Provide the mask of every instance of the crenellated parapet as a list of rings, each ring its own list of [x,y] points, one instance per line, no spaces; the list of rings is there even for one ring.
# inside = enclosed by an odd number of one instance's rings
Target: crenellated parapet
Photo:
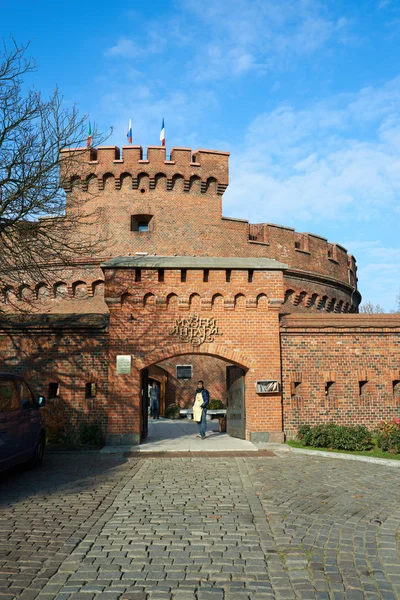
[[[66,192],[70,192],[75,184],[79,184],[85,192],[93,178],[97,179],[99,191],[105,188],[105,182],[110,179],[114,180],[114,189],[119,190],[124,179],[129,179],[131,189],[140,189],[141,180],[148,179],[150,190],[162,184],[167,191],[172,191],[178,181],[182,182],[184,191],[189,191],[194,187],[202,193],[206,193],[211,188],[219,195],[223,194],[228,185],[228,163],[229,153],[211,150],[201,149],[193,151],[188,148],[172,148],[168,160],[165,147],[153,146],[148,147],[146,158],[141,146],[124,146],[121,152],[117,146],[104,146],[96,148],[89,148],[66,149],[61,151],[61,168],[60,172],[61,182]]]
[[[288,278],[303,279],[314,279],[317,284],[318,273],[321,284],[323,278],[327,278],[327,285],[344,284],[348,288],[357,288],[357,268],[355,259],[342,245],[330,242],[325,238],[315,234],[297,232],[292,228],[269,223],[249,224],[249,244],[264,247],[268,255],[289,264],[289,268],[286,274]],[[357,307],[360,300],[358,292],[352,301]],[[296,287],[300,290],[301,284]]]

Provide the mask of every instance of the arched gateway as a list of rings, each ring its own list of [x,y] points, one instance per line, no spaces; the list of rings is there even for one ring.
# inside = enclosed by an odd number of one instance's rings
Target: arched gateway
[[[282,441],[282,409],[280,387],[281,367],[279,341],[279,310],[284,298],[283,272],[287,266],[274,260],[247,258],[141,256],[113,259],[102,265],[105,275],[105,299],[110,311],[110,347],[108,387],[109,416],[107,437],[109,443],[139,443],[146,433],[146,417],[143,400],[146,391],[148,368],[169,358],[188,355],[215,357],[227,363],[228,422],[232,434],[254,441]]]

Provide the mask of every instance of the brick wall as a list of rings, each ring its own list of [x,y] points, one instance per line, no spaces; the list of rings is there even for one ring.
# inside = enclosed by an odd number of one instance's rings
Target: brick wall
[[[141,282],[133,282],[133,269],[118,269],[105,273],[109,281],[107,298],[111,309],[109,330],[107,315],[35,315],[3,317],[0,324],[0,371],[19,373],[31,382],[36,392],[49,396],[49,383],[59,383],[59,396],[67,407],[70,422],[75,426],[82,420],[93,418],[101,421],[109,442],[138,441],[140,434],[141,369],[158,364],[161,375],[170,374],[174,397],[185,405],[198,378],[204,379],[212,397],[222,397],[225,383],[226,364],[238,364],[246,370],[246,434],[249,439],[280,439],[283,401],[283,429],[288,437],[294,437],[301,423],[316,424],[332,420],[342,424],[363,424],[373,429],[381,420],[400,416],[400,315],[289,315],[281,318],[279,347],[279,308],[269,305],[266,297],[282,293],[282,272],[259,272],[252,284],[245,281],[245,272],[234,273],[235,286],[223,281],[222,271],[211,272],[209,282],[202,282],[200,271],[188,272],[188,282],[181,283],[179,270],[166,270],[164,283],[160,283],[154,270],[143,270]],[[215,318],[221,335],[215,337],[214,341],[195,348],[171,335],[176,319],[193,314]],[[255,384],[258,379],[279,379],[282,371],[282,403],[280,394],[264,396],[256,393]],[[176,364],[193,364],[193,386],[174,381]],[[132,371],[130,375],[116,375],[116,357],[119,353],[132,355]],[[96,399],[85,399],[85,385],[90,382],[98,384]],[[232,296],[241,277],[241,293]],[[267,295],[258,294],[263,288]],[[128,288],[132,296],[125,295]]]
[[[108,409],[107,405],[108,385],[108,317],[104,315],[67,316],[43,315],[18,316],[3,317],[0,322],[0,371],[18,374],[26,378],[32,386],[35,393],[45,395],[51,405],[52,400],[49,396],[49,384],[59,384],[59,397],[66,409],[70,423],[74,426],[88,417],[101,421],[105,434],[108,426]],[[92,399],[86,399],[86,383],[96,383],[97,390],[96,397]]]
[[[165,269],[163,283],[159,282],[157,269],[141,269],[140,281],[135,281],[135,269],[105,267],[106,291],[106,301],[110,309],[109,401],[110,409],[109,438],[112,442],[132,440],[137,442],[140,434],[140,370],[174,356],[197,355],[209,355],[243,367],[246,371],[246,436],[253,439],[260,433],[267,439],[281,439],[282,415],[280,394],[264,397],[256,393],[256,381],[262,379],[280,380],[279,321],[279,301],[275,305],[267,299],[282,298],[283,290],[283,276],[281,271],[255,271],[252,282],[248,282],[248,272],[244,270],[231,270],[231,282],[226,282],[226,271],[210,269],[207,283],[202,270],[187,270],[186,282],[181,282],[181,270]],[[213,342],[194,347],[171,334],[177,318],[186,317],[193,313],[216,319],[220,335],[216,335]],[[127,354],[132,355],[132,370],[130,375],[116,375],[116,355]]]
[[[173,403],[177,403],[182,408],[191,408],[194,394],[198,380],[203,380],[207,389],[210,393],[210,400],[218,399],[225,403],[226,401],[226,368],[229,363],[223,360],[213,357],[202,355],[193,355],[189,354],[183,356],[175,357],[162,361],[158,365],[167,371],[168,375],[168,381],[166,387],[166,406]],[[177,365],[192,365],[192,380],[177,379],[176,375],[176,369]]]
[[[294,437],[299,426],[303,423],[315,424],[332,421],[346,425],[363,424],[373,429],[381,420],[400,416],[400,390],[396,382],[400,382],[400,315],[337,315],[309,316],[291,315],[283,318],[281,324],[281,337],[283,392],[283,409],[284,431],[289,438]]]

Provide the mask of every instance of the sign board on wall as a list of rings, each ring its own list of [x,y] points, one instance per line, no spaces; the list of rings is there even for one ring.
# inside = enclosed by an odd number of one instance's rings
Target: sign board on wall
[[[116,360],[116,371],[118,375],[130,375],[131,371],[131,355],[117,355]]]

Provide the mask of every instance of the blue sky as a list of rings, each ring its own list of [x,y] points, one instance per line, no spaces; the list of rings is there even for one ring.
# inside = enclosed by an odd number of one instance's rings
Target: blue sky
[[[90,116],[104,132],[113,127],[110,143],[125,145],[128,119],[132,118],[133,144],[158,145],[161,119],[165,118],[167,146],[201,147],[231,151],[230,185],[224,196],[224,215],[245,218],[253,222],[273,222],[322,235],[345,246],[357,259],[360,290],[364,298],[390,311],[397,307],[396,297],[400,290],[400,249],[398,224],[400,211],[400,0],[213,0],[115,1],[107,4],[71,1],[65,3],[0,0],[1,36],[13,35],[20,42],[32,41],[30,52],[39,65],[30,82],[47,94],[58,84],[67,104],[77,103],[81,112]]]

